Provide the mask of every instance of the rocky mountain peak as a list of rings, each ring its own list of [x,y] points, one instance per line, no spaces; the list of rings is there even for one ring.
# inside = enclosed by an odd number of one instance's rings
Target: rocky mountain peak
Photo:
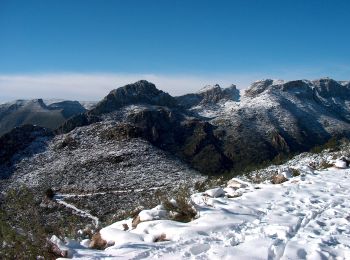
[[[202,98],[201,102],[199,103],[203,104],[207,104],[207,103],[211,104],[216,103],[223,99],[227,100],[231,100],[238,101],[239,97],[239,91],[234,84],[227,88],[222,88],[217,84],[213,86],[207,86],[198,93]]]
[[[232,84],[227,88],[223,88],[218,84],[213,85],[208,85],[206,86],[196,93],[188,94],[181,96],[176,98],[179,104],[183,107],[187,108],[192,107],[198,105],[205,105],[216,104],[222,100],[228,100],[239,101],[240,97],[240,92],[237,88],[236,85]]]
[[[97,104],[95,108],[91,112],[94,114],[99,114],[108,113],[118,109],[124,106],[134,104],[143,104],[165,106],[172,107],[176,106],[176,100],[171,96],[169,94],[157,89],[155,85],[145,80],[141,80],[131,84],[129,84],[119,88],[111,91],[102,101]]]
[[[214,84],[216,85],[207,85],[205,86],[197,92],[197,94],[201,94],[203,93],[210,92],[214,91],[221,90],[221,88],[219,84]]]
[[[252,97],[257,95],[263,92],[269,87],[273,85],[274,81],[271,79],[263,79],[265,80],[261,80],[253,82],[249,88],[245,91],[245,94]]]

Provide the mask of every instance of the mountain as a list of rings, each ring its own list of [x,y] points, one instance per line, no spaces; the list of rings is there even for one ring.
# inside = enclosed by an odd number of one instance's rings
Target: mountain
[[[41,202],[44,222],[54,223],[57,218],[79,215],[79,223],[93,222],[97,226],[117,219],[138,207],[154,207],[160,199],[175,196],[183,186],[193,187],[205,179],[204,175],[238,174],[271,162],[279,162],[290,155],[302,152],[324,143],[333,137],[350,137],[350,83],[326,78],[312,81],[306,80],[289,81],[265,80],[254,82],[247,90],[239,90],[233,85],[228,88],[222,88],[218,85],[207,87],[199,92],[174,98],[145,80],[113,90],[90,110],[71,117],[54,131],[39,127],[20,126],[0,138],[0,190],[4,191],[24,185],[35,190],[35,198]],[[46,190],[52,190],[57,196],[53,202],[47,203],[43,198]],[[49,110],[41,101],[31,102],[31,110]],[[50,104],[51,108],[63,115],[59,105]]]
[[[254,82],[241,96],[240,101],[230,100],[222,100],[211,106],[199,104],[194,105],[188,109],[204,118],[219,131],[223,133],[220,138],[224,155],[232,162],[233,168],[239,169],[242,165],[259,164],[275,158],[280,158],[290,154],[306,151],[315,146],[324,143],[332,137],[337,136],[343,136],[348,137],[350,132],[349,118],[350,108],[350,87],[349,82],[338,82],[327,78],[311,81],[307,80],[287,81],[265,80]]]
[[[113,120],[123,122],[139,128],[144,138],[161,149],[168,151],[185,161],[198,170],[205,173],[221,173],[231,171],[238,172],[244,168],[270,161],[274,159],[279,160],[293,154],[306,151],[317,145],[324,143],[334,136],[349,136],[350,91],[349,82],[338,82],[331,79],[326,78],[312,81],[307,80],[285,81],[268,79],[255,82],[246,91],[240,91],[233,85],[228,88],[222,88],[218,85],[208,86],[196,93],[173,98],[166,93],[155,89],[153,84],[142,81],[114,90],[93,109],[69,120],[58,130],[62,132],[68,132],[76,127],[102,121],[115,111],[119,111]],[[138,109],[127,110],[129,114],[122,113],[123,108],[133,106]]]
[[[46,105],[42,99],[36,99],[32,100],[18,100],[13,102],[2,104],[0,106],[0,136],[5,133],[8,132],[15,127],[23,125],[28,124],[36,125],[52,129],[56,129],[60,125],[69,118],[75,115],[85,112],[87,110],[77,101],[62,101],[56,102]]]

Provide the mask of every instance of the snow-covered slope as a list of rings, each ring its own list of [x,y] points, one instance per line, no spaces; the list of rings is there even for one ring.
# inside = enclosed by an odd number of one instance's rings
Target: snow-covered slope
[[[98,217],[105,220],[124,211],[129,211],[139,206],[151,205],[156,203],[154,192],[169,194],[174,193],[179,185],[192,185],[197,181],[203,179],[199,174],[175,157],[154,146],[149,142],[138,137],[133,138],[132,133],[122,133],[117,130],[124,131],[124,125],[114,121],[107,120],[87,126],[78,128],[67,134],[47,137],[38,136],[30,145],[20,150],[3,164],[0,163],[0,189],[5,190],[23,185],[36,189],[39,197],[44,194],[45,189],[51,188],[63,195],[67,193],[79,195],[91,192],[91,196],[80,197],[76,196],[69,197],[67,201],[84,210],[90,210]],[[119,135],[109,136],[114,133]]]
[[[234,179],[230,181],[228,187],[223,190],[219,188],[192,195],[191,200],[198,213],[196,219],[188,223],[182,223],[164,219],[166,215],[161,205],[149,211],[143,211],[138,215],[144,219],[136,228],[125,231],[125,226],[132,226],[131,219],[115,223],[100,230],[101,238],[110,244],[104,251],[87,248],[89,242],[85,240],[80,245],[76,242],[67,240],[68,244],[60,242],[61,248],[69,250],[69,254],[75,259],[210,259],[350,259],[350,233],[349,224],[350,218],[348,192],[350,188],[350,170],[331,167],[323,170],[313,170],[308,165],[301,163],[297,166],[301,175],[292,178],[282,184],[272,184],[268,182],[257,184],[253,184]],[[161,238],[161,242],[156,242]]]

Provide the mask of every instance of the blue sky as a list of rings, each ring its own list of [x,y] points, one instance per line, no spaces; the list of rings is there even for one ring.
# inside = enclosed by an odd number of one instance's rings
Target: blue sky
[[[222,84],[235,83],[245,88],[251,81],[262,78],[281,78],[286,79],[307,78],[311,79],[326,76],[341,80],[350,79],[350,21],[348,17],[350,9],[350,1],[328,0],[286,0],[282,1],[262,0],[218,1],[194,0],[180,1],[160,0],[156,1],[78,0],[51,0],[33,1],[0,0],[0,99],[17,98],[22,87],[34,95],[41,94],[35,84],[39,85],[38,78],[47,82],[48,87],[41,86],[39,90],[47,96],[54,87],[52,81],[60,77],[71,90],[69,80],[74,76],[75,87],[74,92],[65,91],[76,99],[83,98],[89,99],[105,95],[108,88],[113,88],[124,82],[141,77],[154,79],[160,86],[171,93],[178,94],[199,88],[203,83],[212,84],[217,82]],[[84,79],[99,79],[105,75],[100,92],[94,92],[92,97],[82,95]],[[54,97],[60,97],[60,91],[57,92]],[[99,83],[94,81],[97,89]],[[78,83],[81,76],[81,87]],[[19,80],[25,78],[25,82]]]

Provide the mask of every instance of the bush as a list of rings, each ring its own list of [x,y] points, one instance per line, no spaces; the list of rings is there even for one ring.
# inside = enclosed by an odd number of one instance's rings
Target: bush
[[[197,213],[190,201],[190,191],[188,187],[180,187],[176,196],[175,201],[176,199],[176,204],[166,198],[163,198],[162,203],[162,204],[166,210],[172,213],[171,215],[172,220],[178,221],[181,222],[188,222],[192,220],[196,217]]]
[[[331,137],[326,143],[322,145],[316,146],[309,151],[312,153],[320,153],[324,150],[327,149],[331,152],[339,151],[340,150],[340,146],[342,142],[346,142],[347,140],[346,138],[340,139],[337,137]]]
[[[300,176],[300,171],[298,169],[294,168],[290,168],[291,171],[294,178],[295,177]]]
[[[319,166],[321,170],[322,169],[326,169],[329,168],[333,166],[334,165],[324,160],[323,159]]]

